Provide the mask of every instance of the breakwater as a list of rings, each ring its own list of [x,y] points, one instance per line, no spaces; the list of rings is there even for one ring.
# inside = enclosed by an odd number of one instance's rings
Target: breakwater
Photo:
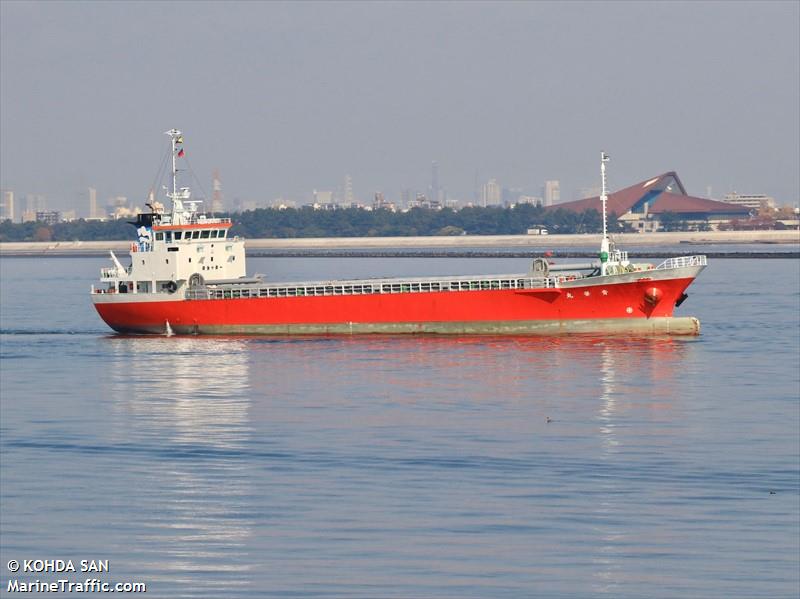
[[[247,255],[267,257],[458,257],[534,256],[550,252],[560,257],[583,257],[595,255],[600,244],[601,235],[489,235],[483,236],[431,237],[318,238],[272,239],[247,239]],[[629,249],[631,255],[684,255],[688,253],[699,253],[699,247],[717,246],[720,257],[766,257],[778,253],[783,257],[797,256],[800,249],[800,231],[748,231],[718,232],[676,232],[615,235],[613,239],[619,247]],[[0,243],[0,256],[102,256],[111,251],[123,254],[129,251],[131,240],[117,241],[14,242]]]
[[[598,251],[553,251],[553,252],[506,250],[500,248],[495,250],[452,250],[448,251],[433,249],[411,250],[260,250],[247,251],[247,255],[251,257],[282,258],[446,258],[526,258],[541,257],[564,258],[597,258]],[[800,251],[765,252],[751,251],[702,251],[709,258],[751,258],[800,259]],[[656,258],[663,259],[684,256],[692,252],[628,251],[630,259]]]

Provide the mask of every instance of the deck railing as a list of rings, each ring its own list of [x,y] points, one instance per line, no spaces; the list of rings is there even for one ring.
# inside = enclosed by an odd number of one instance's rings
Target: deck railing
[[[707,257],[704,255],[696,255],[694,256],[673,257],[665,260],[655,268],[658,270],[679,268],[699,266],[707,266]]]
[[[503,277],[486,278],[399,280],[364,280],[292,284],[248,285],[225,284],[218,286],[212,285],[188,288],[185,293],[186,299],[195,300],[216,299],[266,298],[313,296],[338,296],[407,293],[502,290],[541,289],[556,288],[565,277],[536,278],[527,276]]]
[[[628,262],[628,252],[620,250],[613,250],[609,256],[609,260],[613,262]]]
[[[129,270],[120,272],[119,268],[113,267],[102,267],[101,270],[101,279],[113,279],[123,277],[131,273]]]

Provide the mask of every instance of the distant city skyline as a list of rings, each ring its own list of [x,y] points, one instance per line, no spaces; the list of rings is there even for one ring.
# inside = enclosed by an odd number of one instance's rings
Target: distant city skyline
[[[161,133],[174,126],[185,132],[187,159],[201,186],[191,184],[196,194],[214,202],[216,169],[224,193],[217,202],[268,205],[278,198],[308,201],[316,189],[344,193],[348,175],[353,198],[370,205],[376,192],[392,203],[424,193],[429,199],[479,203],[488,181],[531,198],[541,197],[547,181],[558,181],[561,202],[579,198],[599,184],[597,161],[601,149],[610,153],[609,187],[613,190],[668,171],[679,171],[690,193],[722,199],[726,193],[767,194],[781,204],[798,203],[800,150],[800,2],[649,2],[287,3],[227,2],[179,3],[1,2],[0,6],[0,189],[14,191],[17,213],[28,196],[45,196],[48,208],[88,213],[90,187],[96,189],[98,211],[112,198],[125,197],[143,207],[167,141]]]
[[[312,189],[296,196],[284,196],[268,199],[235,199],[229,202],[224,199],[223,186],[218,168],[213,171],[210,197],[206,197],[195,187],[193,197],[204,200],[208,211],[218,213],[278,207],[301,207],[307,205],[326,205],[372,207],[379,195],[378,205],[389,204],[399,209],[422,205],[432,207],[427,203],[432,201],[435,206],[459,208],[474,205],[482,207],[512,205],[518,203],[529,203],[550,206],[600,195],[600,186],[582,187],[566,198],[560,195],[561,181],[547,179],[539,189],[539,195],[531,195],[535,191],[521,188],[507,187],[493,177],[480,186],[477,203],[472,197],[458,198],[450,196],[445,188],[439,185],[438,162],[433,161],[431,173],[431,183],[426,192],[407,187],[394,194],[387,193],[380,189],[369,192],[354,192],[353,177],[345,174],[343,184],[336,189]],[[26,219],[32,220],[37,211],[56,210],[75,218],[99,219],[129,217],[153,200],[167,201],[162,193],[137,199],[124,195],[110,196],[98,201],[98,190],[92,186],[80,192],[75,205],[65,201],[52,200],[43,194],[20,194],[13,190],[3,190],[0,202],[0,219],[12,218],[16,223]],[[721,201],[743,204],[749,201],[752,205],[767,198],[771,206],[796,206],[797,202],[780,202],[761,192],[743,193],[727,191]]]

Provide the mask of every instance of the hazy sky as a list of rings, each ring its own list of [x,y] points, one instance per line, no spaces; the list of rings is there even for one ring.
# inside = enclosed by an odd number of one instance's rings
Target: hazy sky
[[[99,200],[122,194],[141,204],[156,174],[170,127],[183,129],[190,164],[208,193],[213,169],[219,167],[226,199],[269,201],[279,196],[306,199],[313,189],[336,189],[349,172],[358,199],[368,199],[376,189],[395,200],[403,187],[424,191],[430,183],[430,161],[439,161],[440,182],[455,198],[471,200],[477,170],[481,183],[493,177],[506,187],[520,187],[537,196],[545,179],[560,179],[563,199],[572,199],[579,188],[598,184],[598,154],[604,148],[612,157],[609,183],[612,190],[669,170],[677,170],[690,194],[705,196],[709,184],[716,198],[731,190],[768,193],[784,204],[800,199],[800,2],[396,2],[290,2],[20,2],[0,1],[0,171],[0,185],[19,194],[45,193],[52,207],[64,207],[86,197],[85,187],[96,186]]]

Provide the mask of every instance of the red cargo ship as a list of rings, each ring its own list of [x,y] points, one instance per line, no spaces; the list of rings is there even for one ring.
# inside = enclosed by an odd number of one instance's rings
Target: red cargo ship
[[[152,201],[150,213],[139,215],[136,222],[138,238],[130,247],[130,266],[124,267],[112,252],[113,266],[101,270],[101,286],[92,289],[92,300],[102,320],[119,333],[170,334],[263,334],[272,335],[397,333],[476,334],[546,334],[579,333],[699,334],[699,322],[693,317],[673,317],[673,310],[686,299],[686,289],[707,264],[703,255],[667,259],[659,265],[630,263],[626,252],[614,249],[607,234],[605,208],[606,197],[605,154],[601,156],[603,235],[598,263],[554,266],[541,258],[534,259],[530,271],[523,274],[344,280],[285,283],[271,283],[246,275],[244,239],[230,236],[231,219],[207,217],[197,210],[199,201],[192,200],[189,188],[177,188],[177,159],[183,155],[181,131],[168,131],[171,140],[172,170],[171,211]]]

